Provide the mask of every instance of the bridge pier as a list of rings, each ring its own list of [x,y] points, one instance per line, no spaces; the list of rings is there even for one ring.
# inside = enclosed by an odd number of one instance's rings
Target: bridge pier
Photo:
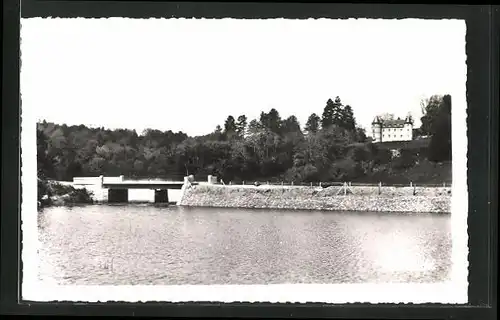
[[[108,202],[111,203],[124,203],[128,202],[128,189],[109,189],[108,192]]]
[[[169,189],[155,189],[154,192],[154,203],[169,203],[168,190]]]

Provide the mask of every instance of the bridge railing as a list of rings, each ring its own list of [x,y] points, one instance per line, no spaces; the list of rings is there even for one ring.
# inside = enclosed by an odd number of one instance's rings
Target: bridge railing
[[[99,177],[75,177],[73,178],[73,182],[74,184],[85,185],[93,185],[100,184],[101,180],[101,178]]]
[[[333,182],[329,181],[297,182],[270,180],[266,181],[265,179],[244,181],[225,181],[217,177],[213,176],[211,181],[209,182],[208,176],[200,176],[196,175],[194,181],[197,182],[230,185],[259,185],[282,186],[299,186],[322,187],[338,186],[338,187],[346,185],[354,187],[356,186],[365,187],[425,187],[429,188],[444,187],[451,187],[451,182],[447,181],[443,181],[442,183],[418,183],[410,182],[405,184],[399,183],[388,183],[381,181],[377,183],[354,182],[346,181],[339,181]],[[104,176],[102,182],[105,183],[114,183],[126,181],[134,182],[145,181],[172,182],[180,182],[184,181],[184,176],[166,178],[136,177],[126,177],[122,176],[114,177],[108,177]],[[76,177],[72,179],[74,184],[85,185],[95,185],[101,183],[101,177]]]

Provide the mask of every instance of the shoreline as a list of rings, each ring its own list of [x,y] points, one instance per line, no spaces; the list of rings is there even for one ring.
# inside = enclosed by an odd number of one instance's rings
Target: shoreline
[[[227,209],[229,208],[237,210],[252,210],[258,212],[267,212],[271,210],[276,212],[305,211],[312,213],[321,213],[362,214],[395,214],[418,215],[432,214],[435,215],[450,215],[450,212],[432,212],[422,211],[418,212],[404,211],[381,211],[367,210],[363,211],[359,210],[342,210],[330,209],[326,210],[316,209],[301,209],[279,208],[251,207],[232,207],[210,206],[196,206],[178,205],[174,203],[166,204],[161,204],[149,202],[139,202],[120,203],[109,203],[103,202],[85,203],[81,203],[58,205],[52,205],[39,208],[39,210],[61,207],[72,208],[76,207],[97,206],[123,207],[127,206],[134,207],[153,207],[164,208],[175,207],[187,209],[207,208],[208,209]]]

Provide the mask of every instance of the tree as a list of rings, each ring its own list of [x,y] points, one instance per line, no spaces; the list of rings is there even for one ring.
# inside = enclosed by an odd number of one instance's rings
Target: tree
[[[356,141],[359,142],[365,142],[367,141],[367,137],[366,134],[365,129],[357,127],[355,130],[356,132]]]
[[[236,132],[236,125],[235,120],[233,116],[229,115],[226,120],[224,126],[224,132],[227,133],[232,132],[230,133]]]
[[[335,107],[334,102],[330,99],[328,99],[322,115],[321,122],[321,126],[324,130],[334,124],[334,117]]]
[[[234,117],[230,115],[226,120],[224,126],[224,134],[228,139],[232,139],[237,133],[237,125],[236,125]]]
[[[39,178],[44,178],[53,177],[54,173],[54,165],[48,156],[48,138],[42,130],[37,129],[37,170]]]
[[[264,128],[274,133],[279,134],[280,134],[281,126],[282,121],[278,111],[276,109],[272,108],[269,112],[270,113],[266,113],[262,112],[260,116],[260,121]]]
[[[343,107],[340,98],[337,96],[334,103],[330,98],[327,102],[327,104],[324,109],[321,121],[322,129],[327,129],[333,125],[342,126],[342,119]]]
[[[242,138],[244,137],[246,133],[247,121],[247,117],[244,115],[240,115],[237,120],[236,127],[236,131],[239,137]]]
[[[402,149],[399,157],[394,162],[394,167],[401,169],[407,169],[413,166],[414,166],[415,163],[417,159],[415,153],[410,150],[406,149]]]
[[[282,132],[283,134],[294,133],[301,133],[300,125],[296,117],[292,115],[283,121],[281,126],[282,128]]]
[[[354,131],[356,125],[354,115],[351,106],[347,105],[342,109],[340,110],[341,114],[340,121],[339,125],[347,130],[352,131]]]
[[[251,121],[248,126],[248,133],[252,135],[254,135],[260,132],[263,128],[262,124],[258,121],[255,119]]]
[[[304,128],[307,133],[317,133],[319,129],[320,123],[321,118],[316,114],[314,113],[312,113],[309,117]]]
[[[333,124],[338,126],[342,126],[343,124],[343,116],[344,106],[342,105],[340,97],[336,96],[335,101],[333,107]]]
[[[451,135],[451,95],[445,95],[441,100],[437,110],[430,121],[431,125],[430,131],[432,135],[429,147],[429,160],[438,162],[451,160],[452,153],[451,146],[452,148]]]
[[[66,176],[70,181],[74,177],[82,176],[83,174],[83,168],[81,163],[77,161],[74,161],[68,164],[66,171]]]
[[[432,95],[429,99],[421,101],[421,105],[423,117],[422,115],[421,120],[421,125],[420,129],[422,135],[432,135],[433,123],[438,115],[440,107],[443,102],[443,96],[437,95]]]

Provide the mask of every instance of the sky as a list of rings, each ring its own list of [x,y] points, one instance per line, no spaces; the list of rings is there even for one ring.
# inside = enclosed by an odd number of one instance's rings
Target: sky
[[[357,19],[341,20],[319,19],[294,20],[280,19],[257,20],[213,19],[131,19],[121,18],[99,19],[54,19],[33,18],[21,20],[21,90],[22,112],[34,113],[34,119],[63,124],[135,129],[139,133],[147,128],[185,132],[190,135],[203,135],[211,132],[230,115],[236,117],[245,113],[249,121],[275,107],[283,118],[295,115],[303,127],[310,113],[321,115],[327,100],[339,96],[342,102],[351,106],[358,124],[370,133],[371,122],[376,115],[390,113],[402,118],[410,113],[418,121],[421,116],[420,101],[435,94],[452,94],[457,88],[465,88],[465,22],[456,20],[379,20]]]

